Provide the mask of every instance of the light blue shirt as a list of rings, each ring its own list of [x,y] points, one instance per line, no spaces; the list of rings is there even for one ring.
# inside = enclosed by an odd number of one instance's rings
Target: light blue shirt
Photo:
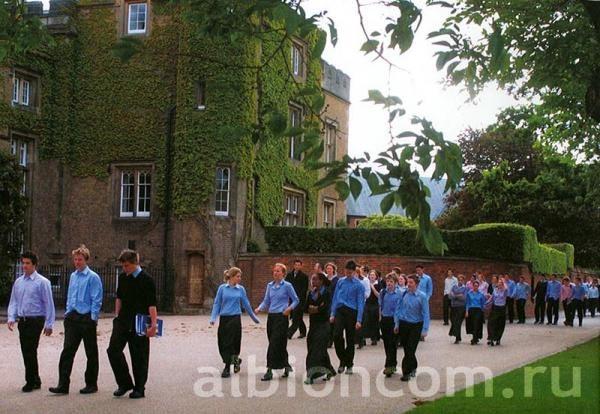
[[[132,276],[135,277],[137,277],[142,270],[143,269],[139,266],[138,266],[135,271],[132,272]]]
[[[212,323],[216,322],[217,316],[233,316],[241,314],[241,307],[242,305],[254,322],[259,323],[259,320],[252,309],[247,296],[245,288],[238,284],[232,287],[229,283],[225,283],[219,286],[213,306],[210,321]]]
[[[378,299],[381,313],[382,317],[393,317],[398,306],[398,302],[401,298],[403,294],[398,286],[397,286],[391,291],[388,290],[387,285],[386,288],[381,291]]]
[[[422,291],[426,296],[428,301],[431,297],[433,292],[433,287],[432,280],[430,276],[424,273],[423,274],[419,279],[418,290]]]
[[[591,299],[599,298],[600,294],[599,295],[599,290],[598,286],[590,286],[588,290],[588,298]]]
[[[573,287],[572,285],[571,295],[571,299],[576,299],[582,301],[584,300],[584,296],[586,295],[586,291],[583,285],[574,285]]]
[[[20,317],[28,317],[41,316],[45,317],[45,328],[52,329],[55,318],[55,311],[50,281],[35,271],[30,276],[23,275],[16,279],[13,285],[11,296],[8,309],[8,322],[14,322]]]
[[[550,298],[558,300],[560,299],[561,285],[561,283],[557,280],[553,280],[555,281],[549,280],[547,286],[546,299]]]
[[[492,295],[488,302],[496,306],[505,306],[506,304],[506,300],[508,292],[507,292],[506,288],[501,290],[496,287],[493,291]]]
[[[508,284],[507,288],[508,292],[508,297],[510,298],[514,298],[516,294],[516,284],[512,279],[508,278],[507,284]]]
[[[365,297],[365,290],[363,284],[354,276],[352,277],[348,277],[339,280],[336,286],[335,293],[332,303],[331,312],[331,316],[335,317],[338,309],[343,306],[346,306],[357,311],[357,321],[362,321],[363,311],[364,313]]]
[[[102,304],[103,294],[103,289],[100,277],[87,266],[83,271],[75,271],[70,275],[67,302],[65,314],[75,311],[81,314],[91,313],[91,320],[97,321]]]
[[[269,313],[282,313],[289,305],[294,309],[299,303],[299,299],[293,287],[289,282],[283,280],[277,283],[274,281],[269,282],[266,289],[265,296],[258,308],[262,311],[266,311]]]
[[[527,300],[528,298],[531,290],[529,284],[525,283],[518,282],[516,285],[515,292],[515,299],[520,300],[518,299]]]
[[[422,333],[427,334],[429,327],[429,304],[428,299],[425,293],[417,289],[412,293],[409,289],[398,302],[398,304],[394,316],[395,328],[399,328],[399,322],[402,321],[410,323],[416,323],[423,322]]]
[[[467,313],[471,308],[479,308],[482,310],[484,309],[486,301],[485,297],[481,292],[472,290],[467,293],[466,308]]]

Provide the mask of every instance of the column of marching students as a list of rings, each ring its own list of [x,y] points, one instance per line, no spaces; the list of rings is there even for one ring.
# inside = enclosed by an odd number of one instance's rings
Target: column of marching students
[[[433,280],[418,264],[413,274],[405,274],[397,267],[383,277],[379,271],[349,260],[340,275],[335,263],[315,264],[309,278],[303,271],[303,262],[297,258],[290,273],[283,263],[273,265],[272,281],[267,284],[263,301],[253,310],[241,281],[243,272],[236,266],[228,269],[215,297],[209,324],[218,323],[217,340],[219,352],[224,366],[221,376],[227,378],[241,370],[242,309],[258,324],[258,313],[267,313],[267,369],[261,380],[273,380],[273,370],[284,370],[280,377],[287,377],[292,370],[288,360],[287,343],[298,330],[300,338],[306,338],[307,347],[305,384],[311,384],[318,379],[328,380],[336,375],[353,373],[355,350],[365,347],[368,339],[373,347],[382,339],[385,353],[383,374],[388,378],[397,372],[397,349],[402,347],[401,380],[408,381],[416,375],[417,363],[416,353],[419,342],[425,340],[430,326],[430,301],[433,291]],[[559,304],[563,305],[566,326],[572,327],[577,313],[579,327],[588,311],[593,318],[599,307],[598,279],[564,278],[559,282],[556,275],[541,278],[532,289],[522,276],[517,283],[509,274],[493,275],[489,283],[481,272],[476,272],[467,281],[464,275],[448,269],[443,288],[443,320],[456,345],[462,341],[462,326],[465,321],[466,333],[471,335],[471,345],[477,345],[483,337],[483,326],[487,314],[487,345],[500,346],[506,322],[524,324],[526,300],[534,302],[536,324],[558,325]],[[157,325],[156,290],[152,278],[141,268],[138,253],[132,250],[123,250],[118,258],[123,270],[118,279],[113,327],[107,352],[117,385],[113,395],[118,398],[129,392],[129,398],[144,398],[148,373],[150,338],[156,335]],[[64,321],[64,343],[59,362],[58,384],[48,390],[56,394],[68,394],[74,357],[83,340],[87,360],[84,386],[79,393],[90,394],[98,391],[98,350],[96,330],[102,304],[103,290],[100,277],[88,267],[90,250],[82,245],[71,252],[75,271],[70,275]],[[25,370],[25,384],[21,391],[28,392],[41,388],[37,357],[40,335],[52,335],[55,313],[50,281],[36,271],[38,259],[34,253],[26,252],[21,255],[22,273],[13,284],[8,310],[7,326],[12,332],[17,325]],[[135,319],[137,314],[149,315],[151,319],[144,336],[136,332]],[[334,369],[328,350],[332,346],[339,361],[338,369]],[[127,344],[131,353],[132,377],[123,350]],[[308,331],[303,317],[306,312],[309,316]]]

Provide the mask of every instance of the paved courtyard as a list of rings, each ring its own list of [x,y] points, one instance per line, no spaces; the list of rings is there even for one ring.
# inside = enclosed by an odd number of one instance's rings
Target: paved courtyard
[[[600,317],[584,319],[584,328],[568,328],[564,326],[533,326],[530,321],[525,325],[508,325],[501,346],[492,348],[486,345],[470,346],[466,334],[461,345],[453,345],[441,321],[433,321],[428,341],[420,343],[417,354],[421,371],[414,382],[402,383],[398,374],[386,380],[381,374],[384,361],[383,343],[356,351],[354,376],[339,375],[327,383],[323,382],[307,387],[303,385],[306,344],[305,340],[293,339],[287,345],[296,371],[287,379],[279,378],[279,371],[271,383],[261,383],[260,377],[264,371],[266,352],[265,315],[261,315],[262,325],[256,326],[245,316],[243,320],[242,372],[222,382],[218,374],[222,367],[216,344],[217,327],[209,327],[207,316],[165,316],[166,337],[151,340],[150,373],[145,400],[115,399],[111,393],[116,387],[106,354],[111,326],[111,319],[102,319],[99,324],[100,372],[98,394],[81,395],[77,392],[84,384],[85,354],[81,346],[76,358],[72,377],[71,392],[68,396],[54,396],[46,390],[57,383],[57,367],[63,339],[63,321],[57,321],[53,337],[41,339],[39,353],[42,389],[29,394],[22,393],[19,388],[25,383],[17,332],[8,332],[5,324],[0,325],[0,413],[16,412],[39,413],[161,413],[170,412],[189,413],[196,412],[211,413],[224,412],[257,413],[270,411],[274,413],[319,412],[404,412],[423,400],[439,398],[446,393],[448,368],[484,367],[497,375],[600,335]],[[465,375],[455,377],[455,389],[465,388]],[[329,353],[336,368],[338,361],[332,348]],[[400,349],[398,355],[400,361],[403,353]],[[254,374],[248,373],[255,366]]]

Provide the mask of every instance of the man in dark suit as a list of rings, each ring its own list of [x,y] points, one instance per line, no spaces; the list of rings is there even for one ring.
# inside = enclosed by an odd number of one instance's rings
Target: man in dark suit
[[[547,282],[546,277],[542,275],[542,279],[539,280],[535,286],[534,290],[532,292],[531,297],[532,301],[535,301],[535,324],[544,324],[544,317],[546,309],[546,302]]]
[[[299,330],[300,334],[299,338],[304,338],[306,335],[306,326],[303,320],[303,315],[306,303],[308,288],[308,278],[306,274],[301,271],[303,263],[300,259],[295,259],[293,270],[286,275],[286,281],[291,283],[299,299],[300,303],[292,312],[291,317],[292,321],[288,331],[288,338],[291,339],[295,332]]]

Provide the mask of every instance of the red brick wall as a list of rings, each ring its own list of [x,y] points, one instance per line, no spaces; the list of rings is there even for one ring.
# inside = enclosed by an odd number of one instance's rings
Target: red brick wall
[[[294,260],[298,258],[303,261],[303,270],[308,274],[312,271],[314,264],[318,262],[322,264],[333,261],[341,271],[346,261],[351,259],[362,265],[368,264],[371,269],[376,269],[385,274],[390,272],[392,268],[398,266],[406,273],[414,273],[414,269],[417,264],[423,265],[426,273],[432,277],[434,289],[430,304],[431,317],[439,320],[442,316],[443,282],[448,268],[453,269],[456,274],[460,273],[470,275],[479,269],[489,280],[494,273],[510,273],[516,281],[522,274],[528,283],[532,282],[533,278],[526,264],[518,264],[463,258],[427,258],[392,256],[366,255],[286,255],[246,254],[239,257],[237,264],[243,272],[242,283],[247,289],[253,307],[258,305],[263,299],[266,285],[272,278],[272,267],[274,263],[280,262],[291,268]],[[528,317],[533,315],[533,306],[528,300],[526,309]]]

